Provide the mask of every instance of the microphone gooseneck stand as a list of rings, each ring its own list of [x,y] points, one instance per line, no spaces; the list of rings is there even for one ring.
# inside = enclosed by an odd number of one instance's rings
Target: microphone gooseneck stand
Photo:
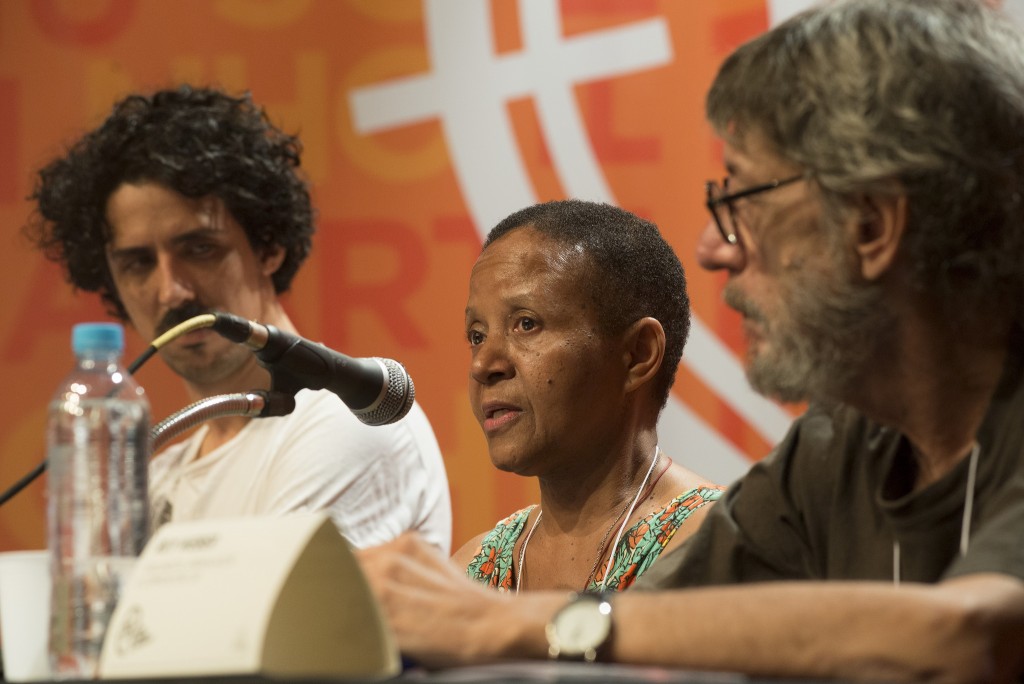
[[[263,417],[282,416],[292,412],[295,406],[294,396],[278,392],[253,391],[247,392],[218,395],[202,399],[181,409],[151,428],[152,451],[156,452],[172,439],[208,420],[230,416]]]

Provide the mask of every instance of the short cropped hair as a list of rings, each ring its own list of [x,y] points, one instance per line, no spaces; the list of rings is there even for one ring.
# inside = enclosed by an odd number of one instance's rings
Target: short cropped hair
[[[301,145],[298,139],[277,129],[247,93],[236,97],[217,90],[184,86],[147,95],[133,94],[119,101],[103,124],[83,137],[60,156],[39,171],[32,197],[38,207],[25,231],[50,259],[62,264],[68,281],[77,289],[99,293],[113,316],[128,318],[111,276],[104,250],[113,236],[105,214],[108,198],[121,184],[157,183],[190,198],[218,197],[243,229],[257,254],[275,246],[284,247],[285,259],[272,278],[276,293],[285,292],[310,250],[315,225],[307,183],[299,174]]]
[[[572,199],[537,204],[518,211],[505,218],[490,231],[483,245],[484,250],[501,237],[519,228],[531,228],[561,244],[580,250],[588,266],[578,287],[594,302],[602,332],[608,335],[620,333],[637,320],[646,317],[656,318],[664,328],[666,339],[665,357],[653,387],[664,408],[690,331],[690,308],[684,271],[678,257],[653,223],[612,205]]]
[[[986,302],[1006,302],[1020,326],[1024,309],[1024,137],[1024,41],[1015,25],[979,0],[839,0],[802,13],[739,48],[722,64],[706,101],[707,118],[724,137],[741,142],[745,134],[757,133],[783,158],[803,167],[819,188],[826,208],[827,227],[834,227],[866,197],[907,194],[909,219],[903,245],[917,290],[933,294],[951,319],[962,321]]]

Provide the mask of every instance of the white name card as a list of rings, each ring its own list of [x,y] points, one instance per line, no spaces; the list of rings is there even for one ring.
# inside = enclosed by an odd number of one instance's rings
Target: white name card
[[[325,515],[301,513],[287,516],[171,523],[161,527],[142,552],[108,628],[100,663],[100,678],[160,678],[182,676],[265,674],[272,676],[385,678],[400,672],[399,654],[360,568],[344,539]]]

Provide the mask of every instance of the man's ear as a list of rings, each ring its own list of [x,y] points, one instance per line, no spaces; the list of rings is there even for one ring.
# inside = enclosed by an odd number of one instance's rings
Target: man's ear
[[[624,388],[627,393],[635,391],[653,380],[660,369],[664,359],[666,344],[665,332],[660,322],[653,317],[645,317],[633,323],[625,332],[625,345],[626,379]]]
[[[281,245],[275,244],[267,247],[262,250],[261,261],[261,270],[264,276],[270,277],[274,275],[281,266],[286,256],[286,249]]]
[[[904,194],[891,197],[865,197],[855,219],[854,234],[854,247],[860,258],[860,267],[862,278],[871,281],[876,280],[889,270],[895,261],[905,232],[907,220],[907,199]]]

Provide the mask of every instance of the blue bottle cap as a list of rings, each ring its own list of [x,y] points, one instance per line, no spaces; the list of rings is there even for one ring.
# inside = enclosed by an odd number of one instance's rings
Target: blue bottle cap
[[[76,356],[89,351],[98,352],[122,352],[124,348],[124,334],[122,325],[115,323],[83,323],[74,325],[72,331],[72,349]]]

